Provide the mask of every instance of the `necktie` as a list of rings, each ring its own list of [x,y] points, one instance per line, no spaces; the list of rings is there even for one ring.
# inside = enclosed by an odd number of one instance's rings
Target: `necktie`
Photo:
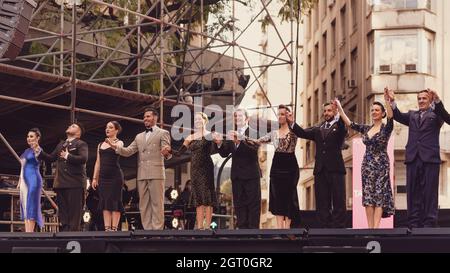
[[[325,129],[329,129],[331,125],[329,122],[326,122]]]
[[[146,133],[151,132],[153,132],[153,128],[146,128],[145,131]]]
[[[420,111],[419,114],[419,124],[422,122],[423,116],[425,112],[424,111]]]

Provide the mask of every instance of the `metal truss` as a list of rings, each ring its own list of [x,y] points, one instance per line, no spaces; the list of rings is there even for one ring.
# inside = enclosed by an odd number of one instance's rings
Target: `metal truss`
[[[291,106],[294,102],[294,61],[296,46],[293,38],[294,14],[291,10],[291,25],[289,37],[283,37],[275,24],[271,25],[282,45],[278,54],[272,55],[260,50],[256,40],[253,48],[240,43],[251,25],[256,24],[263,17],[273,19],[268,9],[277,2],[273,0],[259,0],[261,7],[247,25],[237,27],[236,10],[242,1],[235,0],[222,2],[230,6],[231,13],[221,27],[213,33],[207,31],[204,20],[207,8],[220,0],[191,0],[187,1],[151,0],[138,1],[135,9],[130,8],[130,1],[110,0],[85,0],[82,6],[59,5],[52,0],[40,0],[33,15],[30,29],[34,36],[28,35],[26,43],[41,44],[47,51],[38,53],[24,53],[13,60],[2,58],[0,62],[21,66],[25,64],[32,69],[70,77],[70,81],[48,92],[35,101],[4,96],[0,96],[0,100],[13,101],[31,105],[38,105],[70,111],[72,121],[76,121],[76,113],[81,111],[95,115],[110,116],[137,122],[134,117],[121,116],[78,108],[76,104],[77,96],[77,81],[87,81],[146,94],[143,85],[146,81],[152,81],[157,89],[162,118],[164,103],[172,99],[181,102],[184,96],[179,89],[190,90],[197,81],[203,82],[203,77],[216,74],[231,75],[233,85],[225,90],[214,91],[202,89],[190,96],[198,96],[216,94],[233,94],[233,104],[236,104],[237,71],[245,72],[253,77],[252,82],[243,88],[245,93],[256,83],[269,104],[270,108],[274,111],[260,78],[271,66],[288,65],[291,69]],[[55,32],[55,25],[40,24],[36,21],[48,8],[59,11],[59,30]],[[71,102],[70,107],[44,102],[50,98],[70,92]],[[134,18],[132,25],[121,21],[116,21],[116,26],[100,27],[104,21],[113,22],[118,18],[115,13],[121,13]],[[124,35],[114,45],[108,44],[104,37],[110,33],[124,30]],[[248,54],[257,54],[267,57],[268,63],[255,65],[249,62]],[[104,76],[105,72],[112,64],[121,71],[116,75]],[[227,68],[220,67],[221,59],[225,56],[231,58],[232,66]],[[205,63],[205,52],[214,50],[217,54],[212,61]],[[200,38],[200,46],[191,46],[192,37]],[[86,72],[81,68],[87,65],[94,67],[93,72]],[[238,56],[245,64],[238,67],[236,63]],[[2,111],[12,111],[19,108],[13,106]],[[196,22],[192,18],[200,18]],[[185,80],[190,76],[190,82]],[[227,36],[223,34],[228,30]]]

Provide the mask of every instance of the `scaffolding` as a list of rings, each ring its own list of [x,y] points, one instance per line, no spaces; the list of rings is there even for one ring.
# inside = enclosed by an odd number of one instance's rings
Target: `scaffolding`
[[[41,102],[41,106],[69,110],[71,122],[77,121],[77,85],[81,82],[89,82],[139,93],[158,98],[154,104],[159,106],[162,118],[165,102],[180,103],[186,102],[185,97],[222,95],[232,97],[232,104],[236,106],[246,91],[256,84],[271,106],[267,93],[260,79],[271,66],[285,65],[290,66],[291,76],[291,106],[297,93],[294,83],[294,51],[296,47],[293,39],[294,23],[294,13],[292,8],[289,22],[291,31],[287,42],[282,36],[273,20],[270,9],[276,0],[259,0],[259,10],[253,9],[253,15],[250,20],[241,26],[236,16],[237,8],[245,8],[245,1],[195,0],[183,1],[169,0],[145,0],[141,1],[123,0],[102,1],[98,0],[87,0],[82,2],[70,0],[40,0],[31,18],[31,27],[21,54],[14,60],[0,59],[0,65],[4,63],[36,71],[40,71],[70,78],[70,82],[65,83],[55,92],[70,93],[70,106]],[[277,54],[269,54],[256,46],[250,47],[240,43],[251,26],[258,23],[261,18],[268,20],[275,31],[282,45]],[[224,20],[214,29],[208,28],[207,21],[217,5],[221,5]],[[138,121],[133,117],[86,109],[91,114]],[[253,54],[267,57],[268,62],[262,65],[253,65],[248,57]],[[207,83],[222,78],[228,83],[213,87]],[[35,104],[40,103],[20,98],[21,103]],[[253,78],[250,84],[244,74],[250,74]],[[2,96],[0,100],[14,100],[14,98]],[[159,121],[164,127],[164,118]],[[290,0],[290,8],[295,2]]]

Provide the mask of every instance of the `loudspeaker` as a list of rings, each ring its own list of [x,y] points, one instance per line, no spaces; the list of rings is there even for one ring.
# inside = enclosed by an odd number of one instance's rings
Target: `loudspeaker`
[[[223,89],[224,85],[225,85],[225,81],[224,78],[213,78],[211,82],[211,88],[213,91],[217,91]]]
[[[33,0],[0,0],[0,58],[7,57],[5,58],[15,59],[19,54],[22,48],[26,35],[28,31],[32,14],[37,5]]]

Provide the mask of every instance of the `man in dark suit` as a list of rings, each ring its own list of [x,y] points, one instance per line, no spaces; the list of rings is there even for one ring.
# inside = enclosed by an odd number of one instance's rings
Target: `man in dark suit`
[[[223,157],[227,157],[232,154],[231,178],[232,184],[233,200],[235,212],[237,219],[237,228],[242,229],[259,229],[260,221],[261,199],[261,189],[260,182],[261,174],[258,159],[258,151],[259,145],[254,141],[249,140],[248,136],[253,139],[257,139],[257,132],[248,126],[248,114],[244,109],[239,109],[234,112],[234,120],[237,130],[228,132],[228,140],[225,141],[215,140],[218,147],[219,154]]]
[[[316,208],[320,225],[324,228],[345,228],[346,224],[346,201],[345,178],[346,171],[341,151],[344,143],[347,132],[345,124],[338,114],[335,101],[331,103],[324,104],[323,116],[325,121],[318,126],[304,129],[297,124],[293,122],[292,114],[288,116],[288,120],[294,133],[300,138],[311,140],[315,142],[316,148],[314,174],[315,197],[316,201]]]
[[[394,120],[409,127],[405,156],[405,162],[407,170],[407,205],[408,223],[410,228],[425,227],[435,227],[437,223],[438,211],[438,197],[439,175],[441,161],[440,156],[440,149],[439,136],[443,121],[432,109],[432,100],[428,90],[423,90],[418,93],[417,97],[419,109],[417,112],[411,110],[406,113],[401,113],[395,102],[395,97],[394,92],[390,90],[386,90],[384,95],[389,97],[394,116]]]
[[[82,125],[75,123],[68,127],[66,131],[67,139],[59,143],[51,154],[47,154],[40,147],[40,152],[38,158],[45,161],[52,162],[56,161],[56,171],[53,188],[57,194],[58,214],[61,227],[60,231],[80,231],[80,227],[82,216],[82,211],[84,203],[84,190],[86,187],[86,164],[88,157],[88,145],[80,139],[83,132]]]
[[[450,124],[450,115],[445,108],[436,91],[430,90],[429,89],[430,95],[433,99],[435,105],[435,109],[434,112],[439,116],[448,124]]]

